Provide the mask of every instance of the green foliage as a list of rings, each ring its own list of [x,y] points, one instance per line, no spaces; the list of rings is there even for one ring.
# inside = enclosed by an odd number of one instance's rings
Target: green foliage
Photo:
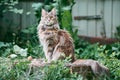
[[[79,78],[83,78],[79,76],[77,77],[77,75],[75,74],[70,74],[69,70],[70,72],[69,68],[65,67],[64,63],[67,61],[58,61],[49,66],[47,66],[44,68],[31,68],[28,66],[29,62],[25,59],[12,59],[4,58],[0,58],[0,80],[7,80],[5,79],[14,80],[22,80],[20,79],[24,80],[28,79],[33,80],[37,80],[35,79],[42,80],[63,80],[61,79],[68,80],[77,80],[75,79]],[[34,70],[31,70],[32,69]]]
[[[26,60],[18,60],[20,61],[16,60],[15,61],[5,58],[0,58],[0,63],[1,61],[0,68],[0,80],[9,80],[7,79],[12,80],[25,80],[26,77],[27,79],[27,75],[26,71],[28,68],[28,61]]]
[[[97,52],[98,44],[88,45],[85,47],[85,49],[84,48],[81,48],[79,49],[80,50],[80,53],[78,51],[80,58],[84,58],[84,59],[90,58],[90,59],[96,59],[97,58],[98,51]],[[81,53],[81,54],[80,54]]]
[[[26,46],[22,46],[26,48],[23,48],[15,44],[9,43],[0,42],[0,56],[3,57],[17,58],[27,58],[29,56],[38,57],[40,57],[38,58],[43,57],[43,52],[42,47],[38,44],[39,45],[31,44],[29,41],[26,43]]]
[[[82,44],[80,48],[75,50],[77,51],[76,52],[79,56],[79,58],[86,58],[97,59],[101,58],[99,56],[99,54],[103,54],[107,57],[104,57],[104,58],[108,57],[106,58],[112,58],[110,56],[114,54],[114,57],[118,59],[120,59],[119,56],[120,58],[120,43],[117,43],[105,45],[100,45],[99,43],[93,44],[87,43],[89,42],[82,42],[84,43],[80,43]]]
[[[34,44],[33,46],[33,44],[28,42],[27,46],[28,48],[28,54],[29,52],[28,56],[31,56],[37,58],[43,57],[42,58],[44,57],[44,53],[42,47],[38,42],[38,44]]]
[[[23,80],[26,79],[31,79],[36,80],[34,79],[51,80],[60,80],[62,79],[67,80],[71,79],[72,80],[76,80],[80,78],[82,79],[82,77],[80,77],[75,74],[71,74],[69,73],[69,69],[64,66],[64,63],[66,62],[59,61],[49,66],[47,66],[44,68],[39,68],[34,71],[34,69],[32,73],[29,72],[30,70],[27,65],[28,65],[28,61],[25,61],[24,63],[24,59],[19,60],[18,58],[11,60],[7,58],[2,58],[4,59],[0,60],[0,67],[0,72],[4,72],[5,73],[0,73],[0,77],[1,79],[5,79],[9,78],[11,80],[18,80],[22,78]],[[113,44],[109,45],[92,44],[86,44],[88,43],[82,45],[87,45],[87,47],[83,47],[79,49],[77,54],[78,58],[87,59],[93,59],[97,60],[106,66],[110,69],[110,79],[113,80],[119,80],[120,78],[120,67],[119,69],[120,63],[119,57],[120,55],[120,44],[118,43]],[[9,48],[10,45],[13,45],[11,44],[9,44],[1,43],[1,48],[6,48],[10,49],[9,55],[12,52],[14,52],[13,48]],[[37,53],[39,52],[39,47],[35,48],[31,47],[33,46],[27,45],[29,46],[28,49],[30,49],[30,52]],[[35,56],[35,54],[34,54],[31,56]],[[81,53],[78,52],[82,51],[81,52]],[[42,55],[38,56],[41,57],[41,56]],[[76,51],[77,53],[77,50]]]
[[[13,44],[9,43],[0,42],[0,56],[5,57],[6,57],[12,52],[11,49],[12,45]]]
[[[23,13],[23,9],[21,9],[15,8],[15,5],[18,4],[18,0],[1,0],[0,3],[0,9],[2,13],[1,15],[4,13],[9,11],[12,12],[16,13],[21,14]]]
[[[119,71],[120,73],[120,67],[119,69],[120,63],[120,43],[116,43],[108,45],[101,45],[97,43],[98,44],[87,44],[86,47],[81,47],[81,48],[76,50],[77,56],[78,58],[87,59],[94,59],[98,61],[107,66],[110,70],[110,79],[113,80],[118,80],[120,79],[120,75]]]
[[[106,65],[106,67],[107,65],[110,70],[111,79],[114,80],[119,80],[120,78],[120,66],[119,68],[120,64],[120,60],[116,59],[108,59],[110,60],[106,60],[106,62],[104,62]]]
[[[120,72],[119,74],[120,70],[120,67],[119,69],[120,63],[120,43],[114,43],[116,44],[108,45],[100,46],[100,49],[97,50],[101,52],[98,54],[98,60],[104,64],[110,69],[110,74],[111,72],[110,76],[111,74],[111,79],[118,80],[120,79]]]
[[[64,29],[68,29],[68,31],[71,30],[70,32],[74,32],[72,30],[72,16],[71,15],[72,7],[74,4],[74,0],[55,0],[53,1],[49,0],[45,0],[45,2],[43,3],[36,3],[31,6],[35,9],[36,13],[35,14],[38,19],[39,22],[41,15],[41,9],[43,8],[48,11],[50,11],[54,6],[57,10],[57,12],[60,28],[62,29],[66,28]],[[70,25],[66,25],[63,23],[68,22],[65,24],[69,24]],[[67,14],[67,18],[66,16]]]
[[[43,69],[44,73],[45,76],[41,79],[44,80],[83,80],[83,77],[81,75],[77,75],[75,72],[74,74],[72,73],[71,75],[70,70],[70,69],[65,66],[65,63],[69,62],[67,60],[63,60],[63,61],[60,60],[54,63],[49,66],[47,66]]]
[[[43,52],[42,47],[39,42],[37,35],[37,30],[35,29],[37,29],[35,25],[33,26],[31,26],[21,30],[20,33],[16,34],[14,34],[14,36],[13,43],[19,45],[20,47],[25,49],[26,48],[27,48],[28,54],[27,56],[39,57],[43,57]]]
[[[73,33],[72,26],[72,15],[69,10],[65,10],[62,15],[61,26],[62,24],[63,28],[67,29],[71,34]]]
[[[7,79],[12,80],[79,80],[77,79],[82,80],[82,77],[80,76],[75,75],[77,74],[70,74],[70,73],[69,70],[70,72],[69,68],[66,68],[64,64],[67,61],[59,61],[52,64],[43,68],[31,68],[28,66],[29,62],[28,61],[23,59],[24,60],[17,60],[19,59],[12,60],[5,58],[0,58],[0,62],[3,62],[4,60],[4,63],[0,64],[0,80],[9,80]],[[9,65],[8,63],[9,61]]]
[[[18,51],[22,52],[23,49],[24,51],[25,52],[24,48],[25,49],[26,47],[27,51],[28,54],[26,55],[28,56],[30,55],[34,57],[39,57],[43,55],[42,49],[40,45],[39,46],[39,42],[37,36],[36,24],[32,25],[24,29],[18,31],[18,33],[12,33],[14,32],[10,30],[12,29],[7,28],[9,29],[9,32],[7,34],[5,39],[8,39],[4,41],[8,41],[11,42],[11,45],[7,46],[2,45],[6,43],[0,44],[0,56],[4,57],[8,57],[12,54],[16,54],[13,48],[13,46],[18,45],[19,45],[21,50]],[[23,9],[18,9],[14,6],[17,4],[18,4],[18,0],[2,0],[4,1],[0,1],[0,6],[3,6],[1,7],[0,8],[0,9],[2,13],[2,14],[6,14],[4,13],[7,12],[11,11],[15,13],[15,14],[19,14],[20,12],[20,15],[23,11]],[[4,9],[1,9],[2,8]]]
[[[70,76],[69,69],[65,67],[63,62],[59,61],[58,60],[57,64],[55,64],[45,67],[44,69],[45,73],[44,71],[45,75],[43,79],[44,80],[59,80],[64,79]],[[52,77],[51,78],[51,76],[52,76]]]

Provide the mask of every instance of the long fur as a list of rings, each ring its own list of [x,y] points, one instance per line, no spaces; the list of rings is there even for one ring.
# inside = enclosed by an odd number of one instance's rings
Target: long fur
[[[42,11],[42,15],[41,20],[39,24],[37,30],[38,28],[38,37],[42,46],[43,46],[43,50],[45,54],[45,56],[48,61],[48,62],[55,61],[59,59],[65,59],[67,57],[71,56],[71,61],[74,61],[75,57],[74,59],[74,47],[73,40],[68,32],[64,30],[59,29],[59,24],[57,20],[56,11],[54,8],[51,12],[48,12],[43,9]]]

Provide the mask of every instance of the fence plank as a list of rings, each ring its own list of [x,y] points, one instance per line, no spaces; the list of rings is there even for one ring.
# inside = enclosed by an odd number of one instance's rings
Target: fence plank
[[[113,5],[113,24],[111,32],[112,32],[112,36],[113,38],[116,31],[116,27],[119,26],[120,26],[120,0],[114,0]]]
[[[94,20],[89,20],[88,23],[88,36],[96,36],[96,32],[97,34],[96,29],[96,21]],[[96,15],[95,10],[96,6],[95,5],[95,0],[89,0],[88,3],[88,15],[91,16],[89,15],[93,16]]]
[[[96,15],[99,15],[103,18],[102,11],[103,13],[103,7],[104,9],[103,4],[103,0],[96,0]],[[105,32],[103,31],[103,27],[102,20],[104,19],[102,19],[97,21],[96,20],[96,25],[97,29],[96,27],[97,31],[97,37],[102,37],[101,33]]]
[[[27,4],[23,2],[20,2],[21,6],[21,7],[24,11],[21,15],[21,24],[22,28],[25,28],[26,26],[27,21],[26,23],[27,20],[25,19],[27,18],[25,12],[26,14],[26,6]]]
[[[30,2],[29,12],[30,10],[31,12],[30,16],[29,14],[30,20],[30,25],[36,25],[34,24],[38,23],[37,18],[35,16],[34,12],[35,12],[33,8],[32,7],[33,2]]]
[[[111,25],[112,21],[112,0],[105,0],[104,5],[104,17],[105,23],[106,35],[107,37],[111,37],[111,31],[112,23]]]
[[[27,3],[23,2],[18,3],[22,6],[21,7],[24,11],[22,15],[21,16],[21,24],[19,24],[23,27],[21,28],[25,28],[36,24],[37,22],[37,20],[34,14],[34,12],[32,6],[33,2],[25,2]],[[32,12],[29,14],[27,14],[27,12]]]
[[[89,0],[78,0],[79,6],[78,10],[79,12],[78,11],[79,15],[77,16],[87,16],[87,3],[85,3]],[[77,32],[81,35],[87,35],[88,30],[87,27],[87,21],[85,20],[80,20],[78,24],[79,25],[78,28],[79,32]]]
[[[72,16],[73,22],[72,23],[74,27],[73,26],[73,30],[74,30],[78,29],[78,25],[79,21],[78,20],[74,20],[74,16],[78,16],[80,14],[78,13],[79,11],[78,12],[79,8],[78,10],[79,6],[78,0],[75,0],[76,3],[75,4],[72,9]]]

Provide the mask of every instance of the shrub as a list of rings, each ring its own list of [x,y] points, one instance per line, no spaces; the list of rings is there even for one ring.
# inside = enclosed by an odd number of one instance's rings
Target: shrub
[[[111,80],[119,80],[120,78],[120,73],[119,75],[120,71],[120,67],[119,69],[120,63],[120,43],[116,43],[107,45],[101,45],[97,43],[95,44],[88,44],[86,47],[80,48],[77,54],[78,59],[79,58],[86,59],[92,59],[97,60],[103,64],[103,65],[107,66],[110,70],[110,76]],[[79,52],[80,50],[80,54]]]

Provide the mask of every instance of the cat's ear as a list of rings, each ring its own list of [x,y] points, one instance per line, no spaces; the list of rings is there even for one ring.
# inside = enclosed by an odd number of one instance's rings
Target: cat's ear
[[[57,14],[56,9],[54,7],[51,11],[52,14],[55,15]]]
[[[43,16],[47,15],[47,10],[46,12],[43,8],[42,11],[41,15]]]

